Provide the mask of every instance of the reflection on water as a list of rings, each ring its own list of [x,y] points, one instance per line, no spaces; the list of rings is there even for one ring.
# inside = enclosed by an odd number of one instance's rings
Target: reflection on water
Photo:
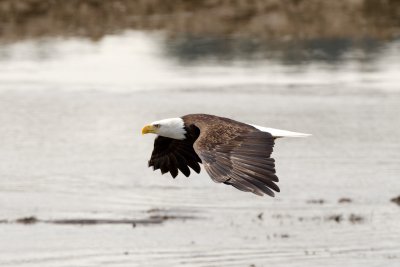
[[[399,207],[389,200],[399,195],[400,127],[398,120],[400,98],[399,89],[400,41],[381,43],[370,41],[355,43],[344,40],[299,43],[265,44],[242,41],[189,38],[170,40],[161,35],[132,32],[121,35],[109,36],[97,42],[74,38],[33,40],[0,46],[0,266],[52,267],[57,266],[186,266],[190,267],[223,266],[398,266],[400,251]],[[216,114],[259,125],[312,133],[312,138],[277,140],[274,150],[281,191],[276,198],[260,198],[211,181],[206,173],[173,179],[147,168],[147,162],[153,146],[153,136],[140,136],[141,126],[154,120],[198,112]]]
[[[354,60],[361,62],[370,63],[379,58],[380,54],[384,52],[386,43],[378,40],[367,39],[356,41],[349,39],[318,39],[314,40],[278,42],[274,41],[261,41],[249,39],[224,39],[200,37],[183,37],[171,39],[165,43],[165,49],[170,56],[176,57],[185,63],[189,64],[207,59],[218,61],[230,61],[234,60],[257,61],[276,61],[281,64],[294,65],[300,65],[317,62],[323,62],[329,64],[339,64],[348,59],[347,57],[352,55]]]
[[[0,46],[0,89],[12,89],[55,88],[68,90],[79,89],[122,90],[135,91],[155,89],[194,89],[212,86],[239,86],[250,84],[260,87],[265,86],[270,88],[295,85],[316,86],[331,84],[342,84],[341,89],[354,91],[365,88],[376,90],[398,90],[398,76],[400,57],[400,41],[385,42],[372,40],[354,41],[343,39],[277,43],[259,42],[252,40],[230,39],[200,38],[193,37],[170,39],[158,34],[147,34],[139,32],[128,32],[122,35],[109,36],[95,43],[84,39],[48,39],[34,40]]]

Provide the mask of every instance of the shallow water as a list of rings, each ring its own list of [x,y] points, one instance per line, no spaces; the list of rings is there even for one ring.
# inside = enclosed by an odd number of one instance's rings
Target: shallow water
[[[131,32],[94,42],[78,39],[42,39],[0,46],[0,186],[0,266],[270,266],[400,266],[400,208],[389,200],[400,194],[400,125],[397,117],[400,110],[400,42],[340,45],[330,43],[335,49],[325,44],[302,44],[298,46],[256,45],[250,46],[227,40],[165,39],[162,35]],[[154,136],[140,136],[140,129],[144,124],[158,119],[199,112],[217,114],[250,123],[314,134],[311,138],[278,140],[274,152],[281,191],[276,198],[260,197],[238,191],[231,187],[213,183],[206,173],[173,179],[147,168]],[[65,219],[100,219],[98,224],[53,223]],[[153,218],[163,218],[159,224],[117,223],[126,220],[147,220]],[[31,216],[41,220],[30,225],[15,221]],[[351,198],[351,203],[338,203],[339,198]]]

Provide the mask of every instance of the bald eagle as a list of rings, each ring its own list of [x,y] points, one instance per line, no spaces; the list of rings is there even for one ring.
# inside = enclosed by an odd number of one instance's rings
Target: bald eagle
[[[299,133],[247,124],[230,119],[206,114],[191,114],[178,118],[173,118],[157,121],[143,127],[142,134],[153,133],[158,135],[154,143],[154,148],[148,165],[155,170],[160,169],[162,174],[169,172],[175,178],[180,170],[187,178],[190,174],[190,168],[199,174],[201,169],[199,164],[203,164],[208,174],[214,182],[230,185],[242,191],[249,192],[262,196],[266,194],[272,197],[276,194],[272,191],[280,192],[280,188],[276,184],[279,180],[275,173],[275,160],[270,157],[273,150],[275,139],[283,137],[306,137],[310,134]]]

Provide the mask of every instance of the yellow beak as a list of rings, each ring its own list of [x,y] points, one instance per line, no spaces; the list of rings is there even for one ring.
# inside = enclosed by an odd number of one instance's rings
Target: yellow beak
[[[149,133],[156,133],[156,128],[152,125],[147,125],[143,127],[142,130],[142,135]]]

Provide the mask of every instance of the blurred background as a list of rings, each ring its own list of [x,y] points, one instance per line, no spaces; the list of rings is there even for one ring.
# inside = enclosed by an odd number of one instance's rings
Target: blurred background
[[[0,266],[267,266],[400,266],[400,125],[398,115],[400,111],[400,2],[393,0],[345,0],[334,1],[312,0],[175,0],[171,1],[155,0],[0,0]],[[209,113],[259,125],[313,134],[311,138],[277,140],[274,153],[281,192],[274,198],[260,197],[212,182],[204,170],[187,178],[180,174],[176,179],[147,168],[155,136],[140,136],[140,128],[149,122],[191,113]]]

